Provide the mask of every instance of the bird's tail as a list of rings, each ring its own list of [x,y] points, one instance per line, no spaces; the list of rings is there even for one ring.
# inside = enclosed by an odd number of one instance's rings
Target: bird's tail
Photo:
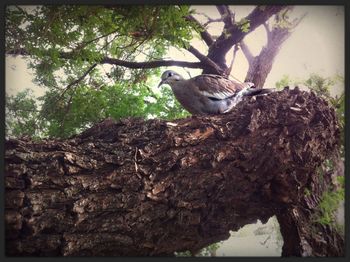
[[[247,87],[238,92],[235,96],[228,98],[229,100],[230,98],[230,104],[226,110],[222,113],[226,113],[232,110],[232,108],[236,106],[242,99],[245,96],[254,96],[267,94],[271,93],[275,91],[275,89],[260,89],[252,87]]]
[[[254,88],[250,88],[248,89],[244,92],[244,96],[253,96],[267,94],[277,91],[274,89],[266,89]]]

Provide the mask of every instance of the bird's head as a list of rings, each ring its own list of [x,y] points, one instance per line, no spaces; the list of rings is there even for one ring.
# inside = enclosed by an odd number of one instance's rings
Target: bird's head
[[[174,71],[170,70],[165,70],[167,71],[164,71],[161,77],[161,81],[158,86],[159,87],[164,84],[170,84],[177,81],[185,79],[182,76]]]

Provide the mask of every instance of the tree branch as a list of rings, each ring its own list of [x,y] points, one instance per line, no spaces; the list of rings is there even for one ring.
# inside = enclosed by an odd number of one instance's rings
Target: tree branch
[[[243,53],[245,56],[247,60],[249,65],[251,64],[254,58],[254,57],[249,48],[245,43],[243,39],[239,44]]]
[[[229,7],[230,6],[224,5],[218,5],[216,7],[220,14],[225,25],[224,26],[225,29],[227,30],[233,27],[234,25],[235,16],[234,14]]]
[[[12,49],[11,49],[5,52],[6,55],[11,55],[15,56],[19,55],[24,56],[30,56],[30,53],[24,48],[14,48]]]
[[[68,85],[64,90],[61,95],[60,98],[64,95],[65,92],[69,90],[72,86],[76,85],[84,79],[98,64],[96,63],[92,65],[80,76],[80,77],[69,84]]]
[[[91,43],[100,39],[104,37],[106,37],[112,34],[117,32],[120,29],[117,29],[109,33],[104,34],[95,38],[85,42],[79,43],[75,49],[75,50],[77,49],[79,50],[85,47]],[[117,35],[112,39],[114,39],[118,36],[119,36],[121,35]]]
[[[221,17],[216,19],[211,18],[211,17],[204,13],[200,12],[196,12],[197,15],[201,15],[207,18],[207,20],[204,24],[203,22],[203,27],[205,28],[211,23],[219,22],[223,22],[223,19]]]
[[[244,20],[249,22],[249,28],[246,32],[242,30],[239,25],[235,24],[229,28],[228,33],[224,30],[222,34],[218,37],[214,44],[209,48],[208,54],[208,58],[212,59],[218,65],[223,68],[227,68],[226,63],[225,56],[228,51],[236,44],[240,42],[246,35],[253,31],[259,26],[266,21],[273,15],[283,9],[287,7],[282,5],[276,6],[263,6],[262,8],[261,6],[256,7],[249,15],[244,18]]]
[[[207,19],[209,20],[202,25],[205,27],[206,27],[211,23],[219,22],[223,22],[221,18],[217,18],[219,19]],[[213,38],[214,40],[214,37]]]
[[[229,66],[227,71],[226,74],[228,77],[231,74],[233,66],[234,61],[236,57],[237,51],[239,50],[239,46],[237,43],[234,47],[232,60],[231,61],[230,66]]]
[[[200,28],[201,29],[200,34],[202,38],[208,47],[210,47],[214,42],[213,38],[212,37],[202,24],[194,17],[194,16],[190,15],[184,18],[188,19],[187,20],[195,22]]]
[[[195,48],[192,46],[190,46],[187,50],[197,57],[203,64],[204,62],[204,67],[209,68],[211,68],[211,70],[215,71],[216,74],[220,74],[221,75],[224,71],[214,62],[209,58],[201,53]]]
[[[267,33],[267,43],[262,49],[258,56],[250,57],[248,52],[243,43],[242,48],[242,52],[244,50],[249,63],[249,68],[246,76],[245,81],[254,83],[257,88],[262,88],[269,73],[272,67],[274,60],[278,53],[284,41],[292,34],[290,29],[294,29],[296,25],[300,22],[303,17],[295,20],[291,23],[286,20],[286,19],[277,16],[275,20],[276,24],[271,30],[266,23],[263,24]],[[288,7],[288,10],[292,9],[292,7]],[[289,26],[284,26],[287,22]],[[283,21],[280,20],[283,19]]]
[[[55,97],[53,103],[57,105],[58,102],[62,99],[64,95],[72,86],[76,85],[84,79],[98,64],[96,63],[92,65],[80,76],[80,77],[69,84],[66,87],[63,91],[59,96],[60,97]],[[73,98],[73,94],[71,94],[67,104],[67,107],[64,115],[63,116],[63,120],[61,123],[60,128],[63,130],[65,118],[66,118],[66,114],[69,112],[71,104],[71,102]],[[48,113],[48,109],[43,112],[44,115]]]
[[[165,66],[176,66],[194,68],[203,68],[203,65],[199,62],[192,62],[172,60],[158,60],[142,62],[134,62],[108,57],[104,57],[97,63],[102,64],[108,64],[130,68],[135,69],[141,68],[144,69],[155,68]],[[19,55],[28,56],[32,55],[24,48],[20,48],[18,49],[13,49],[6,52],[7,55]],[[59,57],[62,59],[73,59],[74,55],[72,52],[61,52]]]
[[[289,29],[291,30],[295,29],[306,16],[307,14],[307,12],[306,12],[299,18],[295,18],[291,23]]]
[[[271,41],[272,36],[270,35],[272,34],[269,26],[266,21],[265,23],[264,21],[263,25],[265,29],[267,37],[267,43],[269,44]]]
[[[199,62],[189,62],[185,61],[167,60],[157,60],[145,62],[131,62],[113,58],[105,57],[99,62],[102,64],[110,64],[135,69],[139,69],[137,68],[144,69],[155,68],[165,66],[177,66],[182,67],[197,68],[201,68],[204,66]]]
[[[214,116],[196,116],[171,122],[155,119],[146,121],[139,118],[130,118],[119,121],[105,120],[80,134],[65,140],[53,140],[33,141],[29,139],[13,139],[5,141],[5,250],[7,256],[171,256],[176,251],[190,250],[194,253],[205,246],[228,238],[230,230],[236,230],[259,219],[264,222],[274,215],[279,218],[284,239],[284,256],[299,256],[303,254],[325,256],[344,255],[344,239],[329,231],[330,226],[315,226],[309,215],[316,213],[315,206],[303,205],[306,187],[310,192],[313,202],[317,204],[323,192],[314,190],[310,182],[317,186],[321,178],[315,170],[323,161],[331,156],[338,145],[339,130],[334,110],[322,99],[311,93],[295,90],[285,90],[256,98],[246,98],[229,114]],[[308,215],[299,220],[298,216],[303,212]],[[283,218],[295,214],[290,221]],[[314,225],[317,235],[312,235]]]

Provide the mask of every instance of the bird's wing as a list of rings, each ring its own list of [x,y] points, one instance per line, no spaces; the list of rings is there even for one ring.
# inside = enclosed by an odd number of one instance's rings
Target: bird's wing
[[[210,98],[220,100],[228,98],[236,95],[240,91],[246,87],[245,85],[228,79],[222,76],[209,74],[204,74],[194,77],[192,81],[195,81],[195,86],[198,87],[198,91],[203,95]]]

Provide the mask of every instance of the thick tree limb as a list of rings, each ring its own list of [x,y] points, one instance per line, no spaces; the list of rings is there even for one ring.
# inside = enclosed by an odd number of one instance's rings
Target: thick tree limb
[[[224,29],[228,29],[233,27],[234,25],[234,14],[229,7],[230,6],[224,5],[220,5],[216,6],[221,16],[224,23]]]
[[[280,224],[282,236],[292,236],[290,237],[284,237],[285,241],[282,251],[282,256],[290,255],[295,256],[326,256],[339,256],[340,254],[344,254],[344,233],[338,232],[336,228],[322,225],[322,224],[308,222],[317,219],[315,212],[310,212],[310,210],[317,210],[320,200],[324,195],[326,193],[334,190],[334,176],[344,176],[343,161],[340,161],[333,171],[322,174],[311,176],[308,184],[308,188],[311,188],[313,193],[309,195],[304,195],[298,206],[291,206],[276,216]]]
[[[293,29],[298,25],[305,16],[305,14],[299,18],[297,18],[290,22],[284,16],[286,13],[293,9],[293,7],[287,7],[284,11],[284,13],[276,16],[274,25],[271,29],[266,22],[263,23],[267,36],[267,41],[266,45],[262,49],[258,56],[253,56],[248,48],[242,40],[240,43],[244,54],[249,64],[248,72],[245,78],[245,82],[253,82],[257,88],[263,88],[266,79],[272,68],[273,62],[279,51],[284,41],[289,38],[291,34]]]
[[[314,207],[303,207],[304,189],[319,178],[314,171],[337,147],[339,132],[334,111],[325,101],[311,93],[284,90],[269,95],[244,99],[229,115],[192,117],[171,122],[156,120],[127,119],[120,121],[107,120],[80,134],[67,140],[45,140],[41,142],[23,139],[6,141],[5,165],[5,202],[6,254],[19,256],[30,255],[52,256],[143,255],[172,255],[174,251],[197,250],[209,244],[229,238],[229,230],[235,230],[258,219],[265,221],[273,215],[277,215],[280,221],[285,244],[298,247],[299,253],[291,251],[285,246],[284,256],[304,254],[300,236],[285,228],[288,224],[283,217],[284,211],[302,207],[312,214]],[[320,228],[319,235],[338,255],[343,255],[343,239],[334,233],[323,239],[328,228]],[[308,254],[327,256],[329,251],[318,249],[318,245],[309,241]],[[310,219],[302,222],[311,223]]]
[[[208,57],[204,55],[195,48],[192,46],[190,46],[187,50],[197,57],[202,63],[203,68],[207,69],[207,71],[209,67],[211,71],[215,72],[215,74],[222,75],[224,72],[218,65],[209,58]]]
[[[137,62],[127,61],[119,59],[109,57],[105,57],[99,61],[99,64],[108,64],[130,68],[134,69],[138,68],[142,68],[146,69],[151,68],[155,68],[163,66],[177,66],[193,68],[202,68],[202,63],[198,62],[177,61],[175,60],[158,60],[141,62]],[[10,50],[5,53],[8,55],[18,55],[29,56],[30,54],[27,49],[22,48]],[[60,52],[60,58],[65,59],[70,59],[75,55],[71,52]]]
[[[106,57],[99,62],[102,64],[109,64],[131,68],[135,69],[138,68],[145,68],[143,69],[151,68],[155,68],[163,66],[176,66],[194,68],[202,68],[203,65],[199,62],[175,61],[177,60],[158,60],[143,62],[136,62],[126,61],[118,59]]]
[[[272,39],[272,35],[271,30],[268,24],[266,22],[264,23],[263,24],[264,28],[265,28],[267,39],[267,44],[271,44]]]
[[[226,71],[226,75],[229,76],[231,74],[233,66],[233,64],[235,60],[238,49],[239,51],[239,46],[238,44],[234,46],[233,51],[233,55],[230,65]]]
[[[245,78],[245,82],[253,82],[257,88],[263,88],[266,79],[272,68],[273,63],[284,41],[290,37],[291,32],[288,28],[274,27],[268,34],[268,40],[266,45],[262,49],[258,56],[251,56],[249,49],[245,45],[244,43],[241,43],[242,50],[248,60],[249,66],[247,74]]]
[[[254,57],[249,48],[245,43],[243,39],[239,44],[243,53],[244,54],[246,59],[247,59],[249,65],[253,63]]]
[[[230,49],[236,44],[240,42],[246,35],[253,31],[259,26],[269,19],[273,15],[287,7],[282,5],[274,6],[270,6],[259,6],[254,9],[248,16],[242,19],[249,22],[249,29],[245,33],[237,23],[223,31],[221,35],[217,39],[214,43],[209,49],[208,53],[208,57],[221,67],[225,69],[227,68],[226,63],[225,56]],[[205,73],[210,73],[210,71],[205,71]]]

